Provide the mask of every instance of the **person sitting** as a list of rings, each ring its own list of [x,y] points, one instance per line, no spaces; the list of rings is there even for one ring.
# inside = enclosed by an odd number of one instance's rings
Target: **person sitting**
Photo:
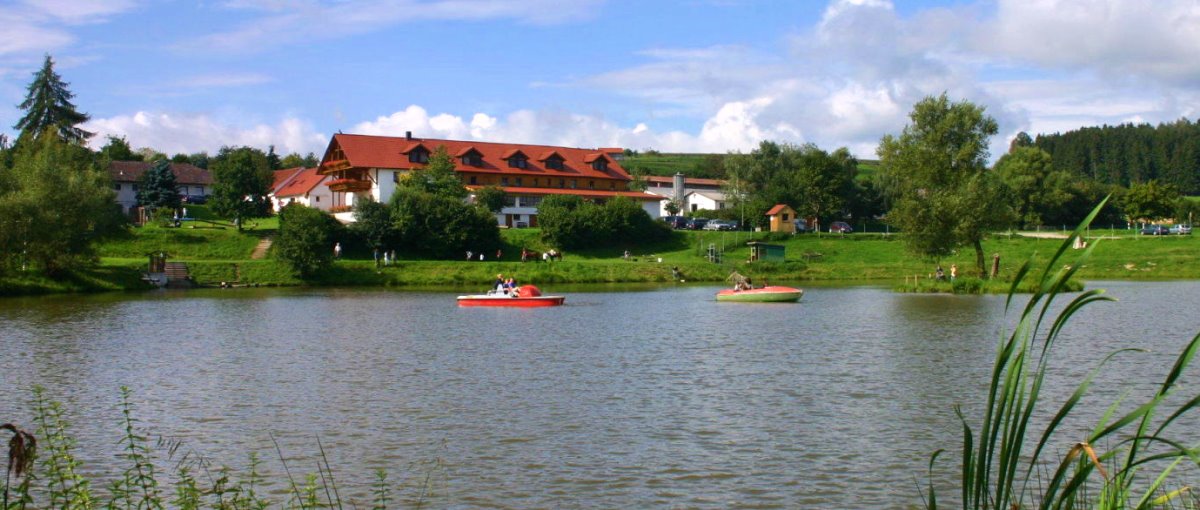
[[[497,292],[503,292],[504,290],[505,280],[501,274],[497,274],[495,280],[493,284],[492,289]]]
[[[503,292],[511,297],[515,297],[515,292],[516,285],[513,278],[511,277],[504,281],[503,286]]]

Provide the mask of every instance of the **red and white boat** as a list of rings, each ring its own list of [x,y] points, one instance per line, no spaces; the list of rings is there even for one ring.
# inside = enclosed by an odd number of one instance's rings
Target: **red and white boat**
[[[496,307],[543,307],[563,305],[566,296],[556,296],[542,295],[540,289],[532,285],[524,285],[516,288],[512,293],[507,293],[491,290],[487,294],[458,296],[457,300],[459,306]]]
[[[768,286],[762,288],[743,290],[733,290],[727,289],[719,291],[716,295],[716,301],[743,302],[796,302],[802,297],[803,293],[802,289],[780,286]]]

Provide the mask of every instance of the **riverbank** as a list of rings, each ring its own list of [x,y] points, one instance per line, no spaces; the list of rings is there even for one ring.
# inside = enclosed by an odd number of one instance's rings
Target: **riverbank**
[[[498,260],[491,253],[483,260],[402,260],[379,269],[368,255],[352,253],[335,263],[329,272],[304,281],[271,255],[257,260],[250,256],[260,240],[274,235],[274,223],[240,233],[230,229],[142,227],[134,230],[128,238],[99,245],[101,260],[97,267],[76,270],[62,280],[22,274],[0,277],[0,296],[146,289],[139,275],[149,253],[166,252],[172,260],[186,263],[195,282],[201,286],[370,286],[393,287],[422,286],[469,286],[489,283],[497,272],[515,276],[521,281],[540,284],[669,282],[679,279],[694,282],[722,282],[735,270],[761,281],[796,282],[810,280],[893,283],[922,281],[921,291],[951,291],[948,285],[929,287],[936,265],[905,252],[900,236],[877,233],[840,235],[810,234],[787,236],[741,232],[676,232],[673,240],[650,247],[633,248],[626,259],[624,246],[567,253],[563,261],[520,262],[521,248],[544,250],[536,229],[509,229],[502,232],[505,246]],[[1200,242],[1191,236],[1142,237],[1123,231],[1092,231],[1090,241],[1101,243],[1077,275],[1082,279],[1133,280],[1200,279]],[[1062,239],[1000,234],[983,243],[990,266],[992,254],[1000,254],[1000,279],[1008,279],[1025,260],[1032,258],[1036,266],[1061,247]],[[785,247],[784,262],[749,262],[748,241],[767,242]],[[954,263],[963,277],[976,276],[973,251],[967,249],[939,263],[947,270]],[[1007,284],[990,284],[984,292],[1007,291]],[[719,256],[710,261],[710,250]]]

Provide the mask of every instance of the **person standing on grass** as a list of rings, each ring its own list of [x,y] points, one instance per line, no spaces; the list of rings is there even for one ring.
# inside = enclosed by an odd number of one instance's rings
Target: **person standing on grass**
[[[956,264],[952,264],[950,268],[950,279],[952,282],[956,280],[958,269]]]
[[[376,247],[373,251],[373,257],[376,269],[377,267],[378,269],[381,265],[380,256],[380,250]]]
[[[335,259],[340,259],[342,253],[342,249],[340,243],[341,242],[336,242],[334,247],[333,250]]]

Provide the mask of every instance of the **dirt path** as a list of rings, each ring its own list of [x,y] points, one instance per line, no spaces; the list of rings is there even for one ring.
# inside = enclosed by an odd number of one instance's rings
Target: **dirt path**
[[[256,260],[265,258],[267,253],[273,242],[273,238],[268,237],[261,240],[252,252],[251,259]]]

